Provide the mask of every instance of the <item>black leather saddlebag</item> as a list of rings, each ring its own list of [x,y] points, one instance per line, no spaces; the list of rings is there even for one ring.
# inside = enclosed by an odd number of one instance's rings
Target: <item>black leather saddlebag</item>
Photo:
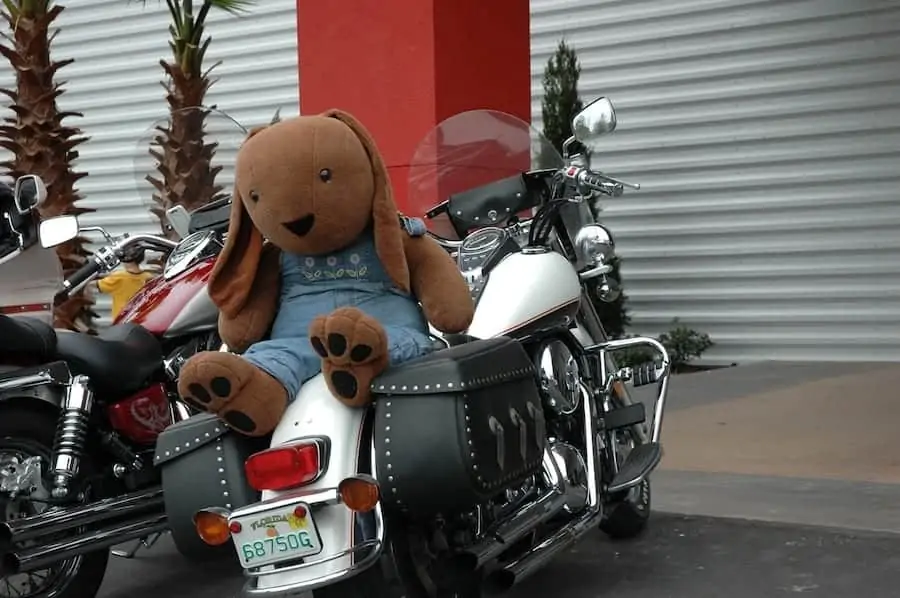
[[[214,549],[203,542],[196,533],[193,522],[194,514],[202,508],[219,507],[231,510],[260,501],[260,494],[247,483],[244,471],[244,462],[252,454],[268,448],[268,438],[251,438],[235,433],[222,424],[218,418],[209,414],[200,414],[170,426],[158,437],[153,464],[161,468],[162,485],[166,512],[173,539],[180,553],[186,557],[201,560],[224,553],[234,553],[230,542]]]
[[[518,484],[540,470],[546,438],[544,420],[532,362],[522,347],[510,338],[476,340],[434,353],[388,370],[373,382],[372,389],[376,397],[374,437],[377,475],[382,490],[385,507],[399,510],[413,518],[464,511]]]

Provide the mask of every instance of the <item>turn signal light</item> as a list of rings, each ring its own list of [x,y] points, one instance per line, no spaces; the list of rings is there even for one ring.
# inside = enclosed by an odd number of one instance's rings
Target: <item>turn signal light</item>
[[[377,481],[373,478],[363,475],[359,475],[344,479],[338,486],[338,492],[342,501],[350,510],[363,513],[368,512],[374,509],[380,497],[380,491]]]
[[[289,489],[309,483],[316,479],[321,472],[320,454],[319,447],[314,443],[300,443],[281,446],[257,453],[249,457],[245,463],[245,471],[249,485],[258,491],[271,490],[275,491]]]
[[[215,508],[200,510],[194,516],[194,522],[195,528],[200,538],[207,544],[211,546],[218,546],[227,542],[231,536],[231,532],[228,521],[228,513],[223,510]]]

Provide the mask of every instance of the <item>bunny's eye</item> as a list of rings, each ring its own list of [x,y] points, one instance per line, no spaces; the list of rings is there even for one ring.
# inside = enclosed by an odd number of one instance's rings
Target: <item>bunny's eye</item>
[[[319,171],[319,178],[324,182],[329,182],[332,178],[332,173],[329,168],[325,168]]]

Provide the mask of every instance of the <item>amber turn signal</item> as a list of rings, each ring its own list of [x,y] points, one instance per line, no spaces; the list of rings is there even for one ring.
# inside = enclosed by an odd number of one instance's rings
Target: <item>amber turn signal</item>
[[[374,509],[377,504],[380,497],[380,492],[378,484],[374,478],[364,475],[357,475],[343,480],[338,486],[338,492],[343,503],[351,510],[357,512],[368,512]]]
[[[231,533],[230,527],[228,521],[228,513],[222,509],[215,509],[211,508],[198,511],[194,516],[194,524],[199,537],[207,544],[211,546],[218,546],[224,544],[230,539]]]

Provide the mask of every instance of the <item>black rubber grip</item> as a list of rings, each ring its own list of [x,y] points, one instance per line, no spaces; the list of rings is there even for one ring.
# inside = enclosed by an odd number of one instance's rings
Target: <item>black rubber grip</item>
[[[55,295],[55,302],[57,303],[68,298],[71,290],[75,288],[92,277],[102,269],[102,265],[92,258],[88,258],[88,261],[78,270],[69,277],[66,281],[65,288]]]
[[[632,384],[635,388],[656,382],[659,378],[659,371],[656,363],[652,362],[648,362],[634,367],[632,376]]]

